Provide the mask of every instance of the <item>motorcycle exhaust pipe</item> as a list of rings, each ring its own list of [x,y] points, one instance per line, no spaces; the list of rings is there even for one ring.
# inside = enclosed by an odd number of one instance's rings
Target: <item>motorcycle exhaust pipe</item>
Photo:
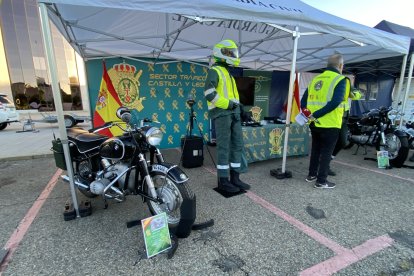
[[[368,141],[369,137],[364,135],[352,135],[349,137],[349,141],[353,142],[354,143],[360,144],[364,144]]]
[[[86,185],[80,182],[76,181],[74,181],[74,184],[83,189],[88,190],[89,190],[89,186]],[[69,176],[65,175],[62,175],[61,177],[64,181],[69,183],[70,181]]]

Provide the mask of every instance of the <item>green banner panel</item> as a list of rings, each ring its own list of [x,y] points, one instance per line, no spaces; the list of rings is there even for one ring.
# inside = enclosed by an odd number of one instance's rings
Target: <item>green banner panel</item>
[[[283,156],[283,150],[286,125],[282,124],[270,124],[259,127],[242,127],[243,135],[245,155],[248,163],[265,160],[273,158],[278,158]],[[303,126],[296,124],[291,124],[289,130],[287,156],[295,156],[308,155],[309,149],[309,129],[307,125]]]
[[[204,98],[204,85],[208,71],[208,67],[182,62],[175,62],[160,64],[146,63],[133,60],[113,59],[105,59],[107,70],[116,91],[123,105],[133,109],[134,122],[144,118],[151,118],[161,123],[153,125],[160,127],[164,134],[160,148],[169,148],[180,147],[180,138],[186,135],[188,131],[190,108],[186,102],[190,93],[195,100],[194,109],[198,125],[194,125],[192,134],[202,136],[208,141],[209,127],[207,104]],[[101,82],[103,69],[101,60],[92,60],[86,62],[88,85],[92,113],[94,112]]]

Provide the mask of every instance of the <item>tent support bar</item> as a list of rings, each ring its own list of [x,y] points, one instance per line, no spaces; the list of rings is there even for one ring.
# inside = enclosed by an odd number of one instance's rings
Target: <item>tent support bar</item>
[[[409,73],[407,81],[407,85],[406,86],[404,99],[402,107],[402,111],[404,112],[410,89],[410,86],[412,78],[414,63],[414,53],[411,54],[410,62]],[[403,119],[401,118],[400,122],[400,126],[401,126]]]
[[[295,32],[284,27],[280,26],[279,25],[270,23],[269,25],[268,23],[268,25],[283,31],[287,33],[292,34]],[[296,28],[295,26],[295,30],[296,32]]]
[[[397,95],[400,99],[401,97],[401,93],[403,85],[403,83],[405,76],[406,65],[407,65],[408,54],[404,55],[404,56],[401,68],[399,83],[398,88]],[[400,121],[399,128],[403,127],[402,126],[402,117]],[[402,109],[402,112],[404,112],[404,109]]]
[[[73,205],[77,215],[77,217],[80,217],[78,204],[73,177],[73,169],[70,154],[67,135],[66,129],[64,124],[64,120],[63,109],[58,81],[57,68],[52,38],[46,4],[42,3],[39,3],[40,8],[41,26],[43,37],[45,50],[48,66],[49,71],[51,78],[53,96],[57,114],[60,137],[63,145],[64,155],[70,182],[70,190],[71,192]]]
[[[282,173],[286,173],[286,162],[287,152],[288,140],[290,125],[290,121],[292,105],[293,93],[295,77],[296,65],[296,59],[298,47],[298,40],[300,36],[299,29],[296,25],[294,33],[292,33],[294,41],[293,50],[292,60],[290,74],[289,87],[288,100],[286,120],[285,136],[284,141],[283,154],[282,169]]]
[[[64,20],[61,15],[56,4],[52,4],[54,9],[51,8],[51,6],[47,6],[49,11],[55,14],[59,19],[69,39],[69,42],[75,50],[77,49],[82,58],[85,60],[86,56],[86,54],[84,50],[84,47],[82,47],[82,43],[78,42],[72,27],[70,24],[66,25]]]

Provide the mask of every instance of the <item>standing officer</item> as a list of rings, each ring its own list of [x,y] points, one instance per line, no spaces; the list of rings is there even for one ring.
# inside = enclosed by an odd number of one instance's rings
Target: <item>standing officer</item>
[[[205,99],[207,100],[210,119],[214,121],[215,125],[217,152],[217,164],[218,188],[225,192],[232,193],[236,193],[241,190],[247,190],[251,187],[239,179],[240,168],[241,164],[241,156],[243,144],[241,123],[239,97],[237,87],[234,79],[229,72],[229,66],[238,66],[240,62],[237,45],[231,40],[223,40],[214,46],[213,53],[215,64],[209,69],[204,92]]]
[[[334,148],[340,132],[344,110],[340,105],[344,98],[346,89],[346,81],[342,73],[344,61],[341,54],[334,54],[328,58],[327,69],[321,74],[317,76],[312,80],[304,94],[301,101],[301,108],[308,108],[312,113],[312,117],[316,119],[310,124],[310,128],[312,137],[312,144],[308,177],[306,179],[307,182],[312,182],[316,180],[314,188],[334,188],[335,184],[327,180],[329,166]]]
[[[346,77],[346,88],[344,100],[341,104],[341,108],[344,108],[344,112],[342,120],[342,124],[337,142],[332,155],[331,159],[334,159],[341,149],[342,150],[346,145],[348,137],[347,138],[348,132],[348,124],[347,126],[348,121],[350,106],[351,106],[350,101],[355,100],[359,100],[362,96],[361,92],[357,89],[352,87],[350,79]],[[328,171],[328,175],[334,176],[337,174],[329,168]]]

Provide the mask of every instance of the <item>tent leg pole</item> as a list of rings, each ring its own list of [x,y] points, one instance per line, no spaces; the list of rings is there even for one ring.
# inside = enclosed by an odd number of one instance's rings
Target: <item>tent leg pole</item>
[[[410,86],[412,78],[414,63],[414,53],[412,53],[411,56],[409,71],[408,79],[407,80],[407,84],[406,86],[404,99],[402,107],[402,112],[406,111],[405,110],[406,103],[409,95]],[[403,122],[403,118],[401,118],[400,121],[400,127],[401,127]],[[402,77],[404,77],[403,75]]]
[[[73,169],[69,149],[66,128],[64,122],[63,108],[61,99],[60,90],[57,73],[57,69],[50,26],[48,17],[46,4],[42,3],[39,3],[39,9],[41,20],[41,27],[43,35],[43,39],[49,72],[51,79],[54,102],[57,114],[60,137],[63,147],[67,171],[70,181],[70,190],[71,192],[73,205],[76,212],[77,217],[80,217],[79,210],[78,202],[75,189],[73,177]]]
[[[284,145],[283,150],[283,154],[282,167],[281,172],[278,170],[274,171],[274,170],[271,171],[271,175],[275,175],[275,177],[279,179],[288,178],[292,177],[291,172],[286,172],[286,160],[287,154],[288,140],[290,128],[290,121],[292,105],[294,83],[295,79],[296,63],[298,44],[298,40],[300,36],[299,29],[296,25],[294,33],[292,34],[294,40],[292,60],[290,73],[289,88],[288,96],[287,113],[286,117]]]
[[[404,55],[403,61],[400,74],[400,78],[398,88],[397,95],[399,100],[401,98],[401,94],[400,96],[402,90],[403,84],[405,73],[406,66],[407,62],[408,54]],[[399,128],[403,127],[402,126],[402,120],[400,120]]]

